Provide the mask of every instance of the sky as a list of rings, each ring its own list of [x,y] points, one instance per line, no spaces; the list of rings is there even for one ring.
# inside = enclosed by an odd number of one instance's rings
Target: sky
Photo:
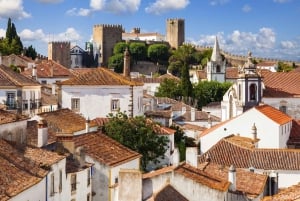
[[[47,56],[47,50],[48,42],[55,41],[69,41],[73,45],[77,45],[84,49],[85,43],[92,40],[93,26],[99,24],[110,24],[121,25],[126,32],[130,32],[135,27],[139,27],[142,33],[156,32],[166,35],[166,20],[170,18],[180,18],[185,20],[185,41],[196,45],[213,46],[216,35],[221,49],[234,54],[246,56],[250,50],[254,57],[272,58],[293,61],[300,61],[300,0],[0,0],[0,37],[5,37],[8,18],[11,18],[25,47],[32,45],[38,53]]]

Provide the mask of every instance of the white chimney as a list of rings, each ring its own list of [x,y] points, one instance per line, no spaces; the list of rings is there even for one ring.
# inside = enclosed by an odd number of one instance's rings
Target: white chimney
[[[87,133],[89,133],[90,127],[89,123],[90,124],[89,116],[86,120],[85,124],[86,132]]]
[[[76,148],[75,156],[77,159],[81,168],[82,167],[85,165],[85,151],[83,147],[81,146],[80,146]]]
[[[212,123],[211,119],[210,112],[207,112],[208,116],[207,114],[208,122],[208,126],[206,127],[211,128],[212,127]]]
[[[187,147],[186,150],[186,163],[191,165],[195,167],[197,167],[198,163],[198,159],[197,161],[198,156],[198,152],[197,147]]]
[[[228,178],[228,180],[231,184],[229,189],[232,191],[236,191],[236,170],[234,165],[231,165],[229,169]]]
[[[37,70],[35,64],[32,69],[32,77],[35,81],[37,78]]]
[[[253,140],[257,140],[257,129],[255,123],[254,123],[252,127],[252,132]]]
[[[191,107],[191,121],[195,121],[195,114],[196,116],[195,108],[193,107]]]
[[[48,140],[48,129],[47,122],[45,120],[41,119],[40,119],[38,123],[38,138],[37,145],[38,147],[42,147],[47,144]]]
[[[2,54],[0,52],[0,65],[2,65]]]

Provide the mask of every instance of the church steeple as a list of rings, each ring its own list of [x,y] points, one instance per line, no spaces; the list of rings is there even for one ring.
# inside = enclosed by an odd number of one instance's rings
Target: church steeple
[[[213,50],[211,57],[211,61],[215,62],[220,63],[222,62],[222,58],[221,56],[220,49],[217,37],[216,35],[215,40]]]

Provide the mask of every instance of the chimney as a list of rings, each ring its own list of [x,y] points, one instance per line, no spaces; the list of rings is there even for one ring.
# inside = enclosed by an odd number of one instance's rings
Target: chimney
[[[79,163],[80,167],[83,167],[85,164],[85,151],[83,147],[81,146],[80,146],[76,148],[75,156]]]
[[[195,167],[199,166],[198,165],[198,152],[197,147],[187,147],[186,150],[186,163],[187,163]]]
[[[191,121],[195,121],[195,116],[196,112],[195,114],[195,108],[193,107],[191,107]]]
[[[51,63],[50,68],[50,77],[53,77],[54,68],[53,67],[53,63]]]
[[[253,140],[257,140],[257,129],[255,125],[255,122],[252,127],[252,134]]]
[[[86,132],[87,133],[89,133],[90,127],[89,123],[90,124],[89,116],[86,120],[85,124]]]
[[[228,178],[228,179],[231,184],[229,189],[232,191],[236,191],[236,170],[234,165],[231,165],[229,169]]]
[[[124,54],[124,62],[123,71],[123,75],[126,77],[130,77],[130,54],[128,48],[126,48]]]
[[[34,63],[34,66],[32,68],[32,78],[35,80],[37,80],[37,69]]]
[[[212,123],[211,119],[210,112],[207,112],[208,124],[208,126],[206,127],[211,128],[212,127]]]
[[[115,182],[118,181],[118,186],[119,190],[118,191],[118,195],[119,201],[129,201],[127,200],[134,201],[138,201],[145,200],[145,197],[151,196],[151,191],[144,190],[143,186],[146,185],[144,186],[153,187],[148,185],[149,181],[144,184],[143,185],[142,178],[142,174],[139,170],[133,169],[120,169],[119,172],[119,178],[115,178]],[[134,193],[133,194],[131,190],[128,189],[134,189]]]
[[[0,52],[0,65],[2,65],[2,54]]]
[[[38,147],[42,147],[47,144],[48,140],[48,128],[46,120],[42,119],[40,119],[38,123],[38,138],[37,145]]]

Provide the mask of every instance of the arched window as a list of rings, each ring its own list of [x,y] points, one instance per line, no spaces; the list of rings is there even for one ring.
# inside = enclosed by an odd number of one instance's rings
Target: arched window
[[[250,87],[250,100],[256,100],[257,88],[256,84],[251,84]]]

